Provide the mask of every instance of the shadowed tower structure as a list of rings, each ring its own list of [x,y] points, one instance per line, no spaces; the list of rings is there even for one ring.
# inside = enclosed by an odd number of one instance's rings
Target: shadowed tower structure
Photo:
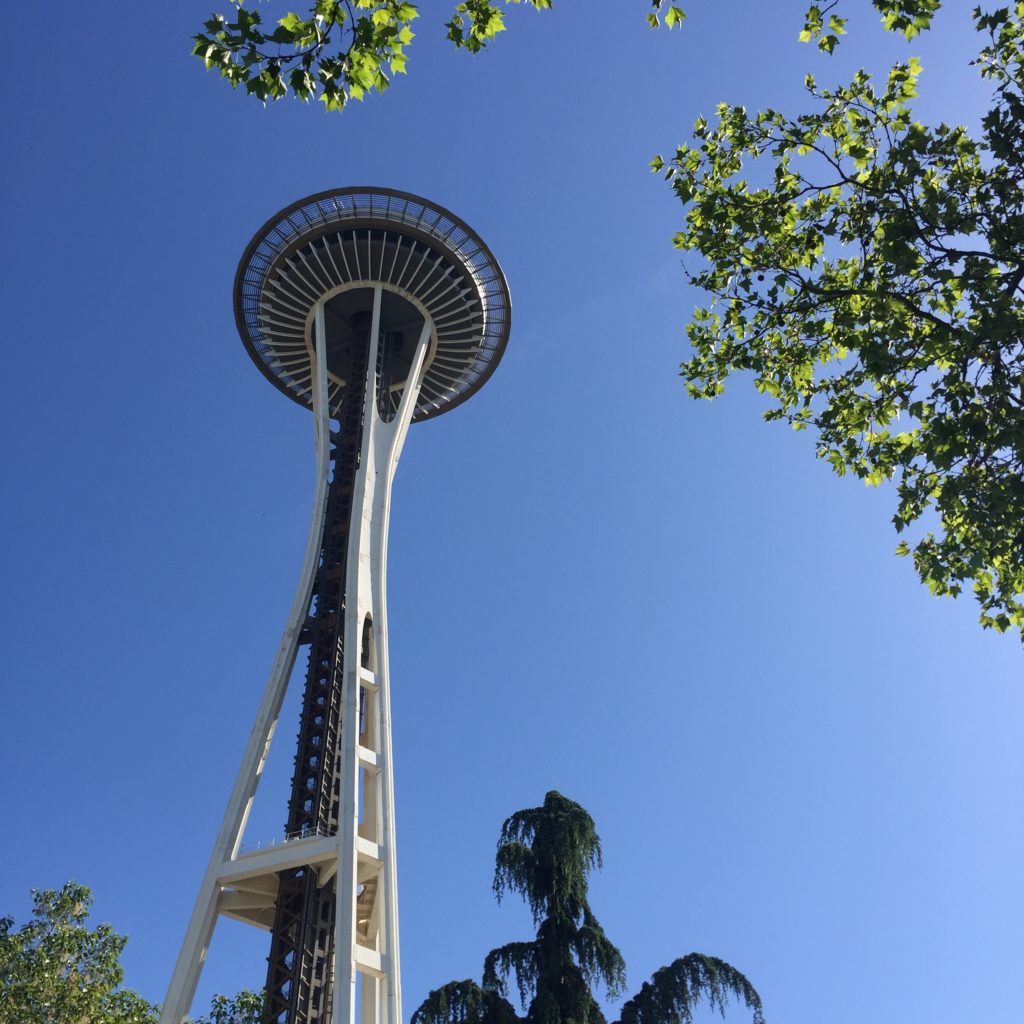
[[[447,210],[409,194],[359,186],[318,194],[291,205],[266,223],[245,250],[234,283],[235,316],[242,340],[259,369],[281,392],[313,411],[317,473],[311,526],[298,590],[168,989],[160,1024],[179,1024],[189,1010],[219,913],[270,931],[265,1021],[280,1024],[402,1024],[385,585],[388,524],[393,476],[409,423],[437,416],[472,396],[490,376],[506,348],[511,304],[502,271],[479,237]],[[243,834],[296,658],[303,647],[309,656],[284,840],[254,852],[241,852]]]

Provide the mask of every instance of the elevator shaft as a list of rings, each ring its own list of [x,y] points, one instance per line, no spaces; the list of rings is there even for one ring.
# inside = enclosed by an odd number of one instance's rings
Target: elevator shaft
[[[300,640],[310,646],[285,832],[287,836],[335,835],[338,829],[340,794],[340,741],[342,702],[346,574],[354,489],[362,438],[363,395],[367,380],[369,335],[365,332],[352,346],[351,381],[339,416],[340,431],[332,435],[331,474],[319,565],[308,618]],[[264,1017],[267,1024],[330,1024],[336,899],[333,881],[321,887],[316,869],[303,867],[281,872],[268,963]]]

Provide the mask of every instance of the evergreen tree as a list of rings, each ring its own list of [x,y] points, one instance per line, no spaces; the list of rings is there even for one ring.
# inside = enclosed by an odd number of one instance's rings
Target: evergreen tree
[[[535,940],[505,944],[486,955],[481,985],[469,980],[452,982],[431,992],[413,1015],[411,1024],[605,1024],[605,1017],[593,994],[594,985],[602,985],[611,999],[620,995],[625,984],[625,966],[620,952],[606,936],[588,902],[589,874],[602,864],[600,842],[591,816],[579,805],[554,791],[548,793],[542,806],[519,811],[504,821],[498,844],[493,888],[498,901],[509,892],[522,896],[531,911],[537,931]],[[695,1006],[702,1000],[723,1012],[731,994],[751,1009],[754,1024],[764,1024],[760,997],[745,976],[723,960],[693,952],[662,968],[622,1008],[618,1024],[690,1024]],[[525,1016],[520,1017],[508,999],[508,983],[513,974]]]

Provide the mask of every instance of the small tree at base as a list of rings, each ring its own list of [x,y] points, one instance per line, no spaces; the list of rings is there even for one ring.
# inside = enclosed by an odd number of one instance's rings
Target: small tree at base
[[[33,891],[33,918],[16,930],[13,917],[0,917],[0,1024],[157,1024],[158,1008],[134,992],[121,987],[124,975],[119,959],[128,938],[116,933],[109,923],[90,928],[87,923],[93,896],[87,887],[71,881],[58,890]],[[214,996],[208,1016],[198,1018],[193,1024],[262,1024],[263,994],[244,990],[234,997]]]
[[[33,919],[15,931],[13,917],[0,918],[0,1024],[150,1024],[155,1018],[155,1008],[135,993],[119,988],[124,977],[119,958],[127,939],[115,933],[110,925],[102,924],[91,930],[86,924],[92,897],[87,887],[69,881],[59,890],[33,891]]]
[[[218,994],[213,997],[208,1015],[197,1019],[193,1024],[264,1024],[264,993],[245,989],[232,998]]]

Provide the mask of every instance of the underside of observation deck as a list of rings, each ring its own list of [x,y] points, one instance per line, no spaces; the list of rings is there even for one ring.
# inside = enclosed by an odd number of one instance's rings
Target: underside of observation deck
[[[309,345],[312,307],[316,300],[353,285],[379,283],[410,301],[433,321],[434,332],[413,420],[428,419],[468,399],[490,377],[503,353],[509,333],[511,312],[507,282],[489,250],[471,229],[445,209],[409,194],[385,189],[348,188],[308,197],[276,215],[258,232],[243,256],[235,282],[235,314],[240,334],[255,364],[277,388],[302,405],[310,406],[312,373]],[[330,366],[329,400],[333,413],[340,409],[347,378]]]

